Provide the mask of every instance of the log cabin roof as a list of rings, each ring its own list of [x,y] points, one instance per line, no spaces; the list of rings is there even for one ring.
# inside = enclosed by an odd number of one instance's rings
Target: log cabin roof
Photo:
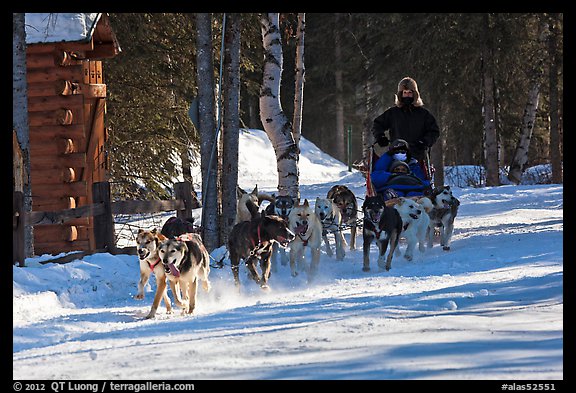
[[[109,22],[108,15],[104,13],[26,13],[26,41],[27,45],[43,44],[64,44],[69,43],[88,44],[92,45],[93,51],[86,51],[86,58],[107,58],[116,56],[121,50],[118,42]]]

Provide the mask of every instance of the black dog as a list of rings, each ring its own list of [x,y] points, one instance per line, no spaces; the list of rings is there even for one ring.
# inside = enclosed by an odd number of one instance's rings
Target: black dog
[[[194,227],[193,223],[194,219],[192,218],[184,219],[176,217],[170,217],[163,226],[160,233],[170,239],[174,238],[185,233],[199,233],[199,228]]]
[[[239,265],[240,259],[244,259],[246,265],[251,273],[252,279],[264,289],[268,289],[268,281],[270,274],[270,261],[273,243],[278,242],[281,247],[285,247],[295,236],[288,228],[287,223],[280,217],[274,215],[270,216],[263,215],[248,221],[240,222],[233,227],[229,235],[228,248],[233,273],[236,287],[240,287],[239,274]],[[262,276],[260,277],[256,270],[256,260],[260,260],[260,265]]]
[[[400,235],[402,231],[402,220],[397,210],[392,207],[387,207],[381,194],[374,196],[367,196],[363,204],[362,209],[364,213],[363,224],[363,271],[370,271],[370,266],[369,255],[371,243],[375,240],[379,248],[378,266],[382,269],[388,271],[391,267],[392,258],[399,241]],[[384,256],[389,243],[390,247],[384,266]]]

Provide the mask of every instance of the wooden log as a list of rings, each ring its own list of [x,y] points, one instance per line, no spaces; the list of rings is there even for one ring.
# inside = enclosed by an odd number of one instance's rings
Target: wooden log
[[[30,127],[38,126],[59,125],[70,125],[74,123],[75,116],[72,110],[64,108],[60,108],[60,109],[48,111],[30,112],[28,113],[29,123]],[[82,117],[77,114],[76,118],[79,119]],[[75,122],[79,124],[79,121]]]
[[[66,197],[54,199],[55,198],[49,198],[35,197],[33,203],[33,207],[34,211],[57,211],[76,208],[76,201],[74,197]]]
[[[57,138],[50,144],[45,143],[41,144],[39,143],[32,144],[30,148],[31,156],[52,155],[70,154],[75,152],[75,145],[72,139],[68,138]]]
[[[57,50],[55,49],[49,52],[33,52],[27,51],[26,60],[27,69],[42,68],[48,68],[60,66],[81,65],[82,60],[78,58],[76,53],[67,51]]]
[[[73,153],[65,155],[55,157],[55,156],[38,155],[38,156],[31,154],[31,162],[30,166],[32,170],[45,169],[79,168],[82,168],[86,166],[86,153]]]
[[[48,143],[57,139],[73,139],[77,152],[82,152],[86,143],[79,143],[80,140],[85,141],[85,129],[83,124],[73,124],[66,126],[59,126],[55,125],[51,126],[30,126],[29,128],[31,144]]]
[[[90,249],[88,240],[77,240],[73,242],[68,242],[63,240],[61,241],[43,242],[39,242],[35,243],[35,255],[42,255],[46,254],[55,255],[61,254],[63,252],[68,252],[77,251],[82,252]]]
[[[31,173],[31,181],[32,185],[49,184],[69,183],[75,181],[76,181],[76,174],[74,168],[62,168],[60,169],[37,170]]]
[[[34,69],[27,70],[27,80],[28,84],[43,82],[52,82],[58,80],[67,80],[77,82],[81,82],[83,79],[83,65],[73,65],[66,67],[58,67]]]
[[[79,227],[72,225],[36,225],[34,228],[35,242],[42,243],[65,241],[68,242],[72,242],[76,240],[86,240],[90,228],[84,227]]]
[[[69,96],[61,96],[39,97],[29,97],[28,102],[28,108],[29,112],[48,111],[55,111],[63,109],[82,110],[84,102],[84,97],[80,95],[73,95]]]
[[[56,211],[33,211],[28,214],[26,222],[30,225],[61,224],[63,224],[79,218],[83,218],[100,215],[105,212],[102,204],[91,204],[72,209],[67,209]]]
[[[117,201],[111,203],[111,210],[112,214],[125,214],[148,213],[163,212],[165,211],[180,210],[184,209],[184,202],[180,200],[132,200],[130,201]]]
[[[38,197],[51,198],[60,198],[73,196],[74,197],[87,196],[87,185],[85,181],[76,181],[76,182],[57,184],[40,184],[35,186],[32,192],[34,198]]]

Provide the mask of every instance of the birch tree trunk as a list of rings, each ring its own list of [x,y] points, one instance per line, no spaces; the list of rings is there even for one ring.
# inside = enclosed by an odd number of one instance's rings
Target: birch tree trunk
[[[23,169],[22,190],[24,198],[23,212],[32,212],[32,197],[30,177],[30,150],[28,116],[27,85],[26,72],[26,44],[25,21],[25,13],[13,13],[13,128],[16,133],[17,141],[22,155]],[[34,251],[33,226],[25,225],[24,232],[24,257],[33,257]],[[19,261],[22,267],[25,261]]]
[[[283,58],[280,32],[279,27],[279,13],[263,13],[261,17],[261,29],[264,51],[264,60],[263,81],[260,93],[260,117],[264,128],[273,146],[277,160],[278,180],[278,195],[288,195],[299,201],[299,183],[298,161],[300,152],[292,134],[292,126],[282,110],[280,99],[281,76],[283,64]]]
[[[215,102],[214,91],[212,44],[212,18],[210,13],[196,13],[197,44],[198,103],[201,162],[202,182],[202,236],[204,244],[209,252],[218,247],[218,211],[217,188],[217,157],[214,148],[217,143],[214,106]]]
[[[500,186],[499,172],[498,138],[496,124],[496,116],[494,92],[494,86],[493,53],[491,45],[489,31],[490,31],[489,20],[490,16],[486,13],[485,17],[486,23],[485,28],[486,38],[484,42],[482,53],[483,98],[484,98],[483,106],[484,136],[484,156],[486,172],[486,186]]]
[[[334,36],[335,44],[334,51],[335,69],[334,73],[335,77],[336,97],[336,114],[335,157],[344,162],[346,157],[344,115],[343,81],[342,58],[341,38],[339,33],[341,25],[339,13],[335,13],[335,23]]]
[[[227,244],[228,235],[235,221],[237,206],[237,196],[236,189],[238,182],[239,131],[240,64],[240,14],[236,13],[227,14],[225,34],[224,69],[223,82],[223,104],[224,116],[223,120],[222,189],[222,224],[220,230],[221,243]]]
[[[560,114],[558,78],[560,63],[558,52],[558,29],[559,15],[556,13],[552,13],[550,23],[549,51],[550,65],[549,71],[550,101],[550,155],[552,170],[552,179],[553,183],[559,184],[563,183],[562,151],[561,147]]]
[[[293,121],[293,136],[296,144],[298,147],[301,135],[302,116],[303,102],[303,95],[305,76],[304,48],[305,28],[305,13],[298,13],[297,41],[296,51],[295,88],[294,108]]]

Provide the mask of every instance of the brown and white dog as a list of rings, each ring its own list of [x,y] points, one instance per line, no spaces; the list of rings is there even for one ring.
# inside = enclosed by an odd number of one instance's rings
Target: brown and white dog
[[[239,267],[240,259],[244,260],[253,280],[260,285],[262,289],[268,289],[268,282],[270,274],[271,265],[270,261],[273,250],[273,245],[276,244],[283,248],[287,246],[290,241],[294,239],[294,234],[288,229],[286,221],[279,216],[263,214],[249,221],[243,221],[235,225],[230,232],[228,239],[228,248],[235,285],[240,287],[239,272]],[[260,260],[261,277],[256,270],[256,262]]]
[[[314,209],[311,208],[306,198],[302,205],[295,205],[292,209],[289,215],[289,229],[295,234],[295,238],[290,244],[290,263],[291,275],[294,277],[298,275],[297,266],[301,266],[306,248],[311,251],[311,263],[306,267],[308,283],[312,281],[318,269],[320,258],[320,250],[322,242],[322,224]]]
[[[165,241],[166,237],[161,234],[155,228],[151,230],[139,229],[136,238],[137,248],[137,252],[139,260],[140,270],[140,279],[138,283],[138,292],[133,298],[140,300],[144,299],[144,288],[148,282],[152,271],[156,279],[156,292],[153,304],[155,304],[150,311],[146,318],[153,318],[161,299],[163,299],[166,307],[167,312],[171,312],[171,303],[166,290],[166,278],[165,271],[158,252],[161,242]]]
[[[182,308],[184,314],[190,314],[195,310],[198,280],[201,280],[203,287],[206,292],[210,291],[211,285],[209,279],[210,266],[209,265],[209,255],[198,234],[192,233],[187,233],[181,235],[175,239],[168,239],[161,243],[159,250],[159,255],[162,261],[163,267],[175,298],[175,303]],[[182,298],[180,299],[180,293],[177,286],[179,286],[182,292]],[[153,309],[159,305],[155,302],[153,305]],[[163,290],[167,284],[163,281]]]
[[[452,236],[454,228],[454,222],[457,215],[460,202],[457,198],[453,196],[450,186],[445,185],[434,188],[429,195],[420,199],[429,199],[432,208],[428,208],[428,214],[430,218],[430,222],[427,235],[429,249],[433,246],[435,228],[438,228],[440,232],[440,243],[444,251],[449,251]],[[426,205],[425,201],[419,200],[419,202]],[[427,205],[430,206],[429,202]]]
[[[327,198],[332,199],[341,211],[342,219],[342,224],[349,226],[351,231],[350,244],[350,250],[355,250],[356,246],[356,240],[358,216],[358,202],[353,192],[347,187],[343,185],[335,185],[327,192]]]

